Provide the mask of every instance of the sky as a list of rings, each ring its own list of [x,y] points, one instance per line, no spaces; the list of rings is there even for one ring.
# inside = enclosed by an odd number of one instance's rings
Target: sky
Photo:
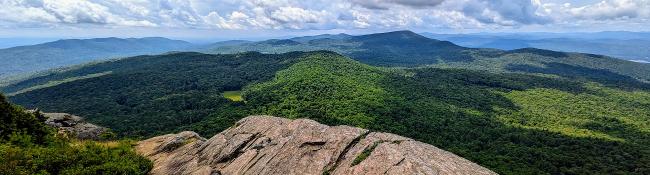
[[[0,38],[38,37],[43,38],[82,38],[115,36],[120,37],[138,37],[155,36],[202,39],[210,38],[237,39],[308,35],[326,33],[348,33],[353,34],[400,30],[412,30],[418,32],[448,33],[507,32],[560,32],[635,31],[650,31],[650,0],[0,0]]]

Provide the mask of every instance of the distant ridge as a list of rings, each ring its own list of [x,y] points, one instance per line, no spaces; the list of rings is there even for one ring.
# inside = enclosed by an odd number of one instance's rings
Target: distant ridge
[[[2,61],[4,66],[0,67],[0,78],[2,78],[13,75],[21,74],[84,63],[92,61],[118,57],[132,56],[146,54],[157,54],[172,51],[181,51],[189,48],[193,45],[189,42],[159,37],[135,38],[120,38],[110,37],[108,38],[78,39],[67,39],[33,45],[13,47],[4,49],[0,49],[0,61]]]
[[[354,36],[343,33],[339,33],[341,34],[324,34],[312,36],[308,36],[296,37],[290,39],[296,41],[301,42],[307,42],[312,40],[323,39],[347,39],[352,37]]]
[[[307,51],[326,50],[333,51],[344,54],[364,63],[381,66],[416,66],[424,64],[433,64],[441,61],[471,61],[471,56],[461,51],[469,49],[459,46],[447,41],[442,41],[428,38],[411,31],[405,30],[401,31],[396,31],[355,36],[346,34],[329,35],[331,34],[300,37],[279,40],[274,39],[257,42],[209,48],[203,51],[209,53],[235,53],[249,51],[256,51],[264,53],[280,53],[296,51]]]
[[[650,43],[650,33],[646,32],[605,31],[607,32],[583,33],[482,33],[460,34],[450,34],[420,33],[428,38],[450,41],[465,47],[478,48],[489,48],[509,50],[531,47],[558,51],[588,53],[608,56],[632,61],[637,60],[650,61],[650,49],[647,48]]]
[[[594,69],[589,72],[605,71],[644,81],[650,81],[650,65],[629,61],[622,60],[606,56],[594,54],[563,52],[530,47],[524,43],[500,43],[505,47],[516,47],[516,49],[508,50],[485,48],[475,48],[463,47],[449,41],[432,39],[408,30],[388,32],[354,36],[345,34],[333,35],[323,35],[300,37],[288,40],[270,40],[219,47],[203,50],[208,53],[234,53],[250,51],[256,51],[264,53],[282,53],[296,51],[306,51],[327,50],[339,53],[366,64],[377,66],[400,67],[419,67],[424,66],[437,67],[474,69],[501,72],[505,71],[516,72],[539,70],[531,69],[519,69],[520,65],[538,66],[549,64],[556,64],[554,68],[563,69],[550,71],[565,75],[571,72],[570,67],[585,68],[580,70]],[[511,69],[516,66],[518,69]]]
[[[411,31],[407,30],[403,30],[399,31],[396,31],[380,33],[369,34],[356,36],[354,38],[359,40],[368,39],[387,39],[385,38],[394,39],[406,39],[404,40],[415,39],[426,40],[430,38],[428,38]]]

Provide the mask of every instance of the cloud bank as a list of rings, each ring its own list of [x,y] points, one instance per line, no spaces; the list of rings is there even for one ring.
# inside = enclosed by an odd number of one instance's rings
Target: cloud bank
[[[0,28],[40,28],[86,26],[109,27],[142,27],[245,30],[251,29],[296,30],[361,29],[385,29],[408,28],[433,29],[438,28],[463,29],[470,28],[514,28],[530,26],[581,25],[612,23],[628,23],[646,25],[650,24],[650,0],[605,0],[583,5],[573,5],[570,0],[565,3],[549,2],[542,0],[303,0],[299,1],[287,0],[0,0]]]

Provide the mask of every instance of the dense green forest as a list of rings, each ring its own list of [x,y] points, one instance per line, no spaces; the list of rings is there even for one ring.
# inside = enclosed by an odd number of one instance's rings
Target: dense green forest
[[[145,174],[152,168],[152,163],[144,157],[138,155],[132,150],[131,141],[81,141],[57,136],[55,129],[44,124],[45,118],[38,113],[27,112],[22,109],[7,102],[4,96],[0,94],[0,112],[2,123],[0,123],[0,174],[24,175],[39,174],[63,174],[78,175],[85,174],[89,175],[100,174]]]
[[[244,116],[255,114],[267,114],[291,118],[310,118],[329,125],[353,125],[377,131],[391,132],[416,139],[455,153],[502,174],[650,174],[650,89],[647,84],[631,76],[603,69],[579,66],[575,64],[553,62],[553,59],[580,62],[580,58],[555,52],[528,49],[511,53],[505,57],[521,56],[520,61],[500,62],[503,69],[499,71],[484,71],[461,69],[449,64],[416,68],[394,68],[370,66],[332,52],[293,52],[282,54],[245,53],[229,55],[214,55],[195,53],[178,53],[156,56],[142,56],[96,64],[32,79],[3,88],[3,92],[12,93],[11,101],[32,108],[37,107],[45,111],[68,112],[86,117],[89,121],[111,128],[122,136],[143,137],[183,130],[192,130],[208,137],[228,127]],[[242,101],[236,98],[241,90]]]
[[[142,56],[96,64],[65,72],[31,79],[5,88],[4,92],[11,92],[41,84],[46,84],[11,97],[11,101],[33,108],[38,107],[46,111],[71,113],[85,117],[90,121],[110,128],[124,136],[143,136],[148,137],[170,132],[184,126],[202,121],[208,116],[235,108],[244,103],[223,98],[222,92],[227,91],[239,90],[245,85],[270,79],[276,71],[283,69],[299,59],[305,53],[290,53],[278,55],[265,55],[257,53],[245,53],[233,55],[210,55],[198,53],[176,53],[158,56]],[[57,81],[65,83],[50,83],[59,80],[71,80],[75,81]],[[101,76],[82,76],[99,74]]]
[[[321,54],[296,64],[278,73],[274,80],[248,87],[244,92],[247,104],[255,108],[254,112],[294,118],[310,118],[329,124],[350,124],[375,130],[395,133],[436,145],[504,174],[647,174],[650,170],[650,112],[650,93],[645,89],[618,89],[591,82],[572,81],[566,78],[507,73],[497,74],[456,69],[443,69],[425,68],[400,70],[372,67],[330,54]]]

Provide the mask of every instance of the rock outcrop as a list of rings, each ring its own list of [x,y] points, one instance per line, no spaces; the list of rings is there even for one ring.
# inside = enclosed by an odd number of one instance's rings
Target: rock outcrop
[[[85,120],[81,117],[65,113],[41,113],[42,116],[46,118],[45,124],[57,128],[59,134],[67,136],[72,136],[81,139],[100,140],[100,135],[108,131],[107,128],[102,127],[83,121]]]
[[[238,121],[236,125],[209,139],[205,139],[193,132],[186,131],[181,133],[164,135],[140,141],[136,147],[136,151],[154,161],[154,166],[150,174],[202,174],[206,175],[223,174],[294,174],[298,175],[309,174],[452,174],[470,174],[475,175],[496,173],[451,153],[427,144],[393,134],[374,132],[370,132],[364,129],[346,126],[327,126],[308,119],[289,120],[289,119],[266,116],[251,116]]]

